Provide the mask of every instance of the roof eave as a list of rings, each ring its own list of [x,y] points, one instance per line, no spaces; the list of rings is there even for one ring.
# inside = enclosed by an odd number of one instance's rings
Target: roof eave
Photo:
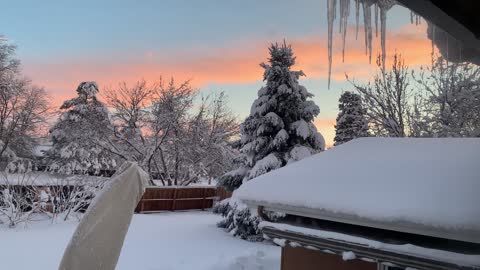
[[[261,202],[250,200],[242,200],[251,208],[263,207],[266,210],[280,212],[292,215],[300,216],[349,224],[381,229],[409,233],[459,241],[471,243],[480,244],[480,232],[469,230],[450,230],[428,227],[423,225],[404,222],[381,222],[359,217],[339,214],[317,209],[285,205],[274,204],[266,202]]]

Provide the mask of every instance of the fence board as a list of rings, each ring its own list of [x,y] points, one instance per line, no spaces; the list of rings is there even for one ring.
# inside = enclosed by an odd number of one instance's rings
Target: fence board
[[[221,188],[211,187],[148,187],[134,212],[138,212],[174,211],[181,210],[204,210],[212,207],[215,201],[231,196]]]

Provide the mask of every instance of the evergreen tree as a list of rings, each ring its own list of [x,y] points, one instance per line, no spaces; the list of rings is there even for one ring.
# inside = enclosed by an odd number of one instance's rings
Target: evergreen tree
[[[77,89],[77,97],[64,102],[60,109],[63,110],[59,118],[50,131],[52,137],[53,147],[48,151],[47,155],[50,161],[49,169],[55,171],[68,174],[75,173],[98,173],[102,170],[108,169],[112,169],[116,166],[116,162],[111,153],[105,150],[97,143],[111,131],[111,124],[107,107],[97,99],[98,87],[95,82],[81,82]]]
[[[339,100],[339,113],[336,119],[336,135],[334,139],[335,142],[334,145],[339,145],[346,142],[356,138],[368,136],[368,123],[365,116],[366,110],[362,106],[361,96],[357,94],[347,91],[342,94]]]
[[[273,44],[269,49],[270,55],[269,64],[262,63],[266,85],[259,90],[257,98],[252,105],[250,114],[241,126],[240,151],[242,155],[240,159],[241,166],[237,169],[222,176],[219,180],[219,184],[230,190],[238,188],[243,182],[251,179],[323,150],[325,146],[324,138],[317,130],[313,123],[314,117],[318,115],[320,111],[319,107],[310,99],[313,95],[303,86],[299,85],[298,80],[300,76],[304,76],[304,72],[289,70],[296,63],[291,46],[284,44]],[[258,217],[251,215],[248,208],[241,202],[232,200],[219,205],[218,211],[225,215],[225,220],[218,225],[223,227],[244,239],[255,240],[262,239],[258,234]]]

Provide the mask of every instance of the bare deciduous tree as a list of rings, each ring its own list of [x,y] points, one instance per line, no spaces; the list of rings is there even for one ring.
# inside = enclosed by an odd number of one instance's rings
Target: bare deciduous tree
[[[43,88],[32,86],[30,81],[22,77],[20,73],[20,62],[14,58],[15,47],[11,45],[5,44],[0,39],[0,157],[3,162],[9,162],[9,170],[24,170],[32,166],[28,160],[32,155],[32,149],[34,145],[34,138],[42,124],[45,123],[45,118],[49,110],[47,99],[47,94]]]
[[[201,98],[200,103],[196,102],[196,92],[187,81],[177,85],[173,79],[167,82],[161,79],[153,85],[148,87],[143,80],[130,88],[124,83],[117,89],[107,91],[106,98],[108,103],[114,110],[115,127],[112,136],[98,143],[125,160],[136,161],[149,172],[152,178],[159,179],[163,185],[183,185],[198,181],[201,177],[210,178],[229,168],[231,157],[229,141],[238,131],[238,124],[236,119],[226,106],[226,96],[222,94]]]
[[[359,84],[354,81],[349,80],[350,82],[361,95],[363,103],[367,111],[367,115],[370,125],[370,130],[373,134],[378,136],[401,137],[409,136],[409,118],[411,107],[408,102],[412,97],[412,91],[409,87],[409,75],[408,68],[399,54],[393,55],[393,62],[390,71],[383,67],[380,57],[377,58],[377,64],[378,72],[375,76],[373,82],[365,85]]]
[[[419,110],[422,117],[419,117],[418,123],[423,126],[424,133],[428,136],[449,137],[476,136],[480,136],[480,67],[467,63],[450,63],[441,57],[438,57],[430,67],[422,68],[417,76],[414,72],[413,77],[418,84],[423,98],[419,104]]]

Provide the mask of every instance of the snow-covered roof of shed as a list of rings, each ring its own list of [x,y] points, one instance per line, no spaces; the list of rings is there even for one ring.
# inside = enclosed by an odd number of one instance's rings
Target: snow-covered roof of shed
[[[480,243],[480,138],[361,138],[347,143],[258,177],[242,185],[234,194],[251,206],[261,205],[271,209],[298,215],[372,227],[433,236],[471,242]]]

